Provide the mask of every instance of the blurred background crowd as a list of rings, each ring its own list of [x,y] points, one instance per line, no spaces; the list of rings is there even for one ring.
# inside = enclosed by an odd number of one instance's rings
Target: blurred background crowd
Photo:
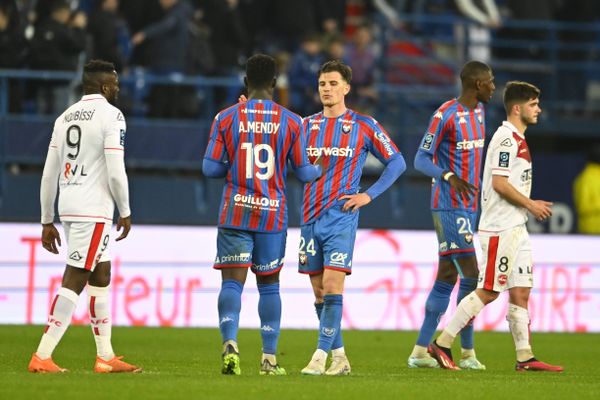
[[[532,139],[532,148],[539,151],[540,182],[539,190],[571,210],[558,227],[539,227],[538,231],[577,231],[575,205],[582,195],[572,196],[575,178],[588,160],[597,162],[600,112],[600,2],[587,0],[15,0],[0,0],[0,133],[3,139],[0,154],[2,168],[0,217],[11,220],[35,220],[36,203],[11,202],[14,185],[24,185],[24,171],[36,171],[43,162],[45,141],[48,135],[48,122],[80,96],[79,75],[84,62],[97,57],[115,63],[122,83],[119,107],[126,113],[132,135],[127,165],[142,178],[158,179],[165,174],[194,179],[180,187],[164,186],[164,191],[184,191],[194,200],[180,214],[167,213],[164,220],[140,211],[144,223],[210,223],[212,204],[210,184],[197,176],[210,120],[216,111],[235,102],[243,89],[242,81],[245,59],[259,51],[275,56],[279,64],[276,100],[304,117],[320,110],[316,87],[316,71],[326,59],[342,59],[353,68],[352,91],[347,103],[350,107],[375,116],[388,129],[410,161],[432,111],[444,101],[457,95],[456,72],[467,59],[477,59],[491,63],[499,89],[509,79],[527,80],[541,87],[544,117]],[[388,196],[391,217],[383,215],[384,226],[430,228],[429,215],[405,211],[427,198],[428,181],[409,170],[406,181]],[[582,188],[596,187],[581,203],[600,211],[600,178],[597,174]],[[488,111],[488,136],[503,117],[499,90]],[[366,226],[380,226],[381,209],[366,217]],[[133,190],[143,197],[157,181]],[[367,171],[379,171],[375,162]],[[560,165],[560,180],[553,179]]]

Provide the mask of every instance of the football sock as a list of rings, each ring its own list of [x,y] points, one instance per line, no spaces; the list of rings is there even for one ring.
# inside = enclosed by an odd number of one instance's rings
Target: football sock
[[[324,296],[324,305],[320,320],[319,332],[318,349],[320,349],[327,353],[331,350],[334,340],[340,329],[342,315],[343,299],[343,294],[330,294]]]
[[[336,357],[345,356],[345,350],[343,346],[341,347],[332,349],[332,356]]]
[[[457,298],[457,304],[459,304],[462,299],[477,288],[477,279],[473,278],[461,278],[459,286],[459,290]],[[471,319],[465,327],[461,331],[461,344],[462,348],[467,349],[474,349],[474,333],[473,320]]]
[[[239,324],[239,316],[241,308],[241,296],[243,288],[242,284],[236,280],[229,279],[223,281],[220,293],[219,292],[218,303],[219,326],[223,342],[230,340],[237,342],[237,336]]]
[[[436,280],[432,289],[426,301],[425,308],[425,316],[417,341],[417,345],[424,347],[429,345],[436,330],[440,319],[446,311],[454,285],[444,282]]]
[[[90,317],[91,326],[96,344],[97,351],[97,355],[105,361],[109,361],[115,356],[113,350],[111,342],[111,334],[112,322],[110,313],[109,298],[109,287],[97,287],[88,285],[87,289],[88,297],[88,306]]]
[[[427,356],[428,352],[428,348],[423,346],[417,345],[415,345],[411,354],[410,355],[411,357],[422,358]]]
[[[273,283],[271,284],[258,284],[258,288],[259,294],[258,311],[261,322],[261,334],[263,346],[263,353],[270,354],[276,354],[277,345],[280,332],[281,308],[281,301],[279,289],[280,283]]]
[[[343,355],[344,353],[343,344],[342,329],[340,324],[340,328],[334,339],[332,346],[332,350],[334,354],[338,354]],[[315,303],[315,308],[317,315],[320,321],[322,311],[323,309],[324,303]],[[341,349],[341,353],[339,352],[335,353],[337,349]]]
[[[459,304],[455,313],[444,330],[436,340],[436,343],[440,346],[450,348],[455,337],[462,328],[483,309],[484,304],[476,293],[474,292],[466,296]]]
[[[530,333],[529,330],[529,324],[530,322],[528,310],[522,307],[509,303],[507,318],[509,324],[509,328],[513,337],[514,342],[517,355],[517,361],[522,362],[526,361],[534,357],[531,348],[529,338]]]
[[[39,358],[44,359],[51,357],[52,353],[64,334],[71,322],[72,316],[77,304],[79,297],[75,292],[66,288],[59,288],[51,306],[48,319],[48,323],[38,347],[37,354]]]

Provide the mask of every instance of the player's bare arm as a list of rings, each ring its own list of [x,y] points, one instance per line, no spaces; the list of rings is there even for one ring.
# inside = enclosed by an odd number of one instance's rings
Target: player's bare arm
[[[548,218],[552,215],[551,207],[553,203],[541,200],[532,200],[522,194],[513,186],[508,182],[508,177],[504,176],[494,175],[492,178],[492,185],[494,190],[510,203],[518,207],[526,208],[537,220],[542,221]]]
[[[339,198],[339,200],[347,200],[343,206],[343,211],[347,211],[356,212],[362,207],[370,203],[372,199],[367,193],[358,193],[353,195],[345,195]]]
[[[41,239],[43,248],[52,253],[58,254],[58,249],[61,245],[61,241],[60,234],[52,222],[48,224],[42,224],[42,234]]]
[[[120,235],[115,241],[119,241],[126,238],[128,235],[131,228],[131,216],[127,216],[129,217],[121,217],[118,219],[117,226],[117,231],[121,231],[121,227],[123,230]]]

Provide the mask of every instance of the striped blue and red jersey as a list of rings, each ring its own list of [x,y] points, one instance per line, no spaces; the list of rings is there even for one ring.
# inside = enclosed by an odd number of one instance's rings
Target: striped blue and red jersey
[[[373,118],[348,109],[343,115],[335,118],[325,118],[322,112],[305,118],[303,122],[305,132],[307,139],[307,152],[310,162],[314,162],[319,156],[323,159],[323,174],[318,180],[305,184],[301,212],[303,225],[315,221],[329,208],[337,203],[339,198],[346,194],[356,194],[359,190],[359,184],[363,168],[369,151],[386,166],[392,157],[399,153],[398,149],[382,126]]]
[[[451,171],[464,180],[479,188],[481,181],[481,170],[485,136],[485,111],[482,103],[478,103],[474,109],[470,109],[461,104],[456,98],[446,102],[435,111],[430,120],[428,128],[420,144],[420,150],[432,155],[434,164],[445,170]],[[431,202],[431,209],[438,210],[463,209],[468,211],[477,212],[479,204],[479,196],[472,196],[468,201],[458,196],[454,188],[444,181],[433,179]]]
[[[228,170],[222,196],[217,226],[236,229],[261,232],[278,232],[287,228],[287,204],[285,194],[287,167],[288,159],[294,169],[308,165],[305,140],[302,130],[302,118],[271,100],[256,100],[252,99],[223,110],[216,115],[211,128],[210,136],[205,158],[228,163]]]

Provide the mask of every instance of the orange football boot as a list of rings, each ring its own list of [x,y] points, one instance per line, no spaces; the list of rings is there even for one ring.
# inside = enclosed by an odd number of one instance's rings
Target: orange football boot
[[[124,357],[122,356],[118,356],[113,357],[110,361],[106,361],[101,358],[97,356],[94,368],[94,372],[99,373],[119,373],[123,372],[138,373],[142,371],[142,368],[136,366],[125,362],[120,360]]]
[[[32,357],[28,366],[28,371],[36,373],[61,373],[68,372],[68,370],[60,367],[54,363],[51,357],[44,359],[39,358],[36,353],[33,353]]]

